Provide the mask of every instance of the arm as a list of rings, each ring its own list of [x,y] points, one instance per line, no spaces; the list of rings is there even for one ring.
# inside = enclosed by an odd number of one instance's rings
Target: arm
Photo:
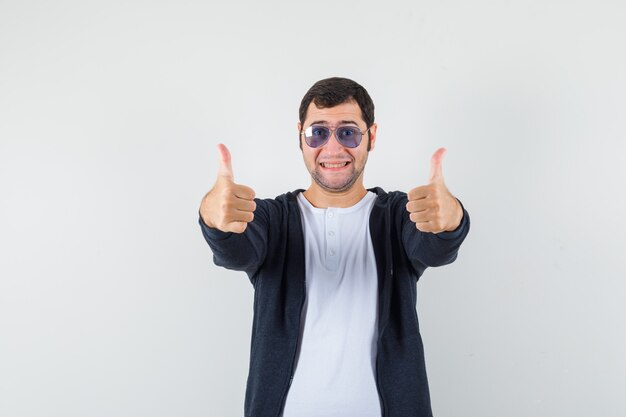
[[[440,148],[433,155],[431,161],[431,170],[428,184],[414,188],[408,192],[402,225],[402,238],[406,253],[409,258],[413,262],[417,261],[426,266],[439,266],[453,262],[456,258],[459,247],[469,231],[469,215],[458,199],[451,194],[444,182],[441,164],[446,148]]]
[[[215,264],[231,269],[247,271],[250,276],[258,269],[265,257],[267,242],[267,216],[265,211],[261,209],[257,210],[257,203],[254,199],[255,195],[254,190],[246,186],[235,183],[231,163],[231,154],[224,145],[219,145],[220,165],[216,182],[213,188],[204,196],[199,209],[199,222],[205,239],[213,251]]]
[[[454,230],[437,233],[427,232],[420,231],[410,219],[408,213],[403,214],[402,231],[402,239],[406,254],[413,264],[416,261],[424,265],[433,267],[445,265],[453,262],[456,258],[461,245],[468,233],[470,228],[470,220],[469,215],[459,201],[462,212],[462,218],[459,224]]]
[[[267,219],[262,201],[257,200],[258,202],[254,220],[248,223],[244,233],[225,232],[218,229],[209,227],[200,216],[199,221],[204,238],[209,245],[213,253],[214,264],[230,269],[244,271],[251,277],[264,261],[267,253],[267,244],[268,226]]]

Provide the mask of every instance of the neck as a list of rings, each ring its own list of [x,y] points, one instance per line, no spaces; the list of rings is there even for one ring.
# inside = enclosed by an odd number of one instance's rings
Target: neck
[[[356,183],[348,190],[340,192],[332,192],[322,188],[318,184],[313,181],[308,189],[303,193],[305,197],[314,207],[321,208],[335,207],[342,208],[351,207],[357,203],[368,193],[362,183]]]

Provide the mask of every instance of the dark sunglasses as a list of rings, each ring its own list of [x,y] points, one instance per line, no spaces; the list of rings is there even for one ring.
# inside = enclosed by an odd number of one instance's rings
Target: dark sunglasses
[[[358,127],[352,126],[340,126],[333,129],[320,125],[312,125],[302,132],[301,135],[304,135],[307,145],[313,148],[321,147],[327,143],[333,131],[334,131],[337,139],[342,146],[350,148],[354,148],[358,147],[361,141],[362,137],[370,128],[369,128],[362,132]]]

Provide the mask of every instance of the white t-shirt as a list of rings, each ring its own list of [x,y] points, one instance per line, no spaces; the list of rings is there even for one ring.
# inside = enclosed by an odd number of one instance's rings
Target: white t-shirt
[[[375,379],[375,362],[376,356],[378,283],[375,258],[369,230],[369,216],[377,194],[369,193],[351,208],[314,208],[302,194],[298,194],[298,201],[302,214],[305,242],[306,286],[307,294],[302,319],[299,353],[294,377],[287,396],[283,417],[381,417],[381,409]]]

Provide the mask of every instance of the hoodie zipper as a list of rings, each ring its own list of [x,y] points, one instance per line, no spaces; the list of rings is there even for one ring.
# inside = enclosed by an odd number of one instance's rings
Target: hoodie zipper
[[[386,413],[385,400],[383,394],[382,385],[379,374],[381,373],[380,363],[378,359],[378,353],[380,350],[380,343],[382,336],[382,328],[378,336],[377,350],[376,367],[376,385],[381,405],[381,417],[385,417]],[[391,267],[390,272],[388,279],[392,279],[393,275],[393,270]]]
[[[382,326],[379,330],[377,347],[376,370],[376,385],[381,405],[381,417],[385,417],[386,413],[385,400],[383,395],[382,384],[380,380],[380,363],[378,359],[378,354],[380,350],[380,343],[384,329]],[[390,245],[388,243],[385,247],[385,254],[386,258],[385,261],[387,264],[385,269],[389,271],[389,275],[384,279],[389,280],[393,280],[393,265],[389,265],[391,257]],[[390,223],[390,211],[389,207],[386,207],[385,228],[387,238],[388,240],[391,232]],[[384,298],[383,298],[385,286],[383,285],[381,289],[380,299],[384,304]],[[383,320],[382,308],[379,320]]]
[[[385,405],[381,389],[381,385],[379,380],[379,376],[378,376],[380,368],[378,361],[377,360],[376,369],[376,385],[381,405],[381,416],[384,417],[385,415]]]
[[[294,378],[295,373],[294,371],[297,353],[298,353],[298,347],[300,343],[301,335],[301,324],[302,312],[304,308],[304,303],[306,295],[306,277],[304,280],[303,292],[303,296],[300,308],[300,313],[298,317],[298,336],[296,342],[296,347],[292,359],[290,370],[290,377],[287,386],[284,390],[281,400],[281,405],[276,416],[277,417],[281,416],[282,412],[284,411],[284,407],[286,402],[286,397],[291,386]]]
[[[302,270],[303,282],[302,296],[298,320],[298,324],[296,344],[292,358],[290,370],[290,377],[281,399],[281,404],[278,410],[276,417],[280,417],[284,410],[287,395],[294,378],[295,372],[295,364],[301,337],[302,315],[306,298],[306,281],[305,260],[304,250],[305,246],[304,237],[304,232],[302,222],[300,221],[301,232],[302,238],[301,245],[303,252],[302,264],[303,272]],[[299,214],[298,219],[301,220],[301,214],[297,203],[295,203],[298,214]]]

